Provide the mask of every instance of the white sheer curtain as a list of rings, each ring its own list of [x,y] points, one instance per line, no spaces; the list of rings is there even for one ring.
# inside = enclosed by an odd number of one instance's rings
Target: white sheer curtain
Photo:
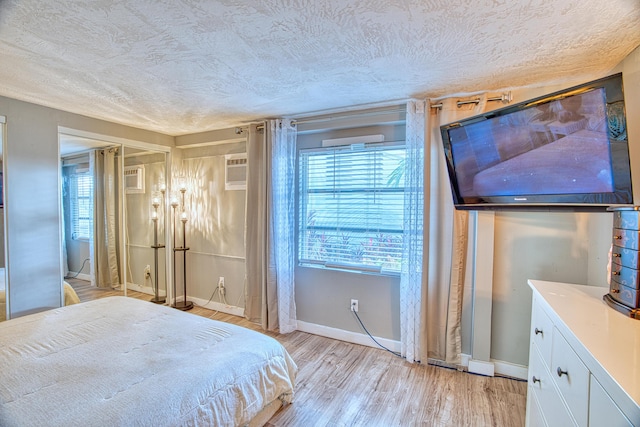
[[[266,123],[264,134],[259,133],[255,125],[250,127],[247,144],[248,169],[245,241],[246,249],[246,300],[245,315],[250,321],[259,322],[265,330],[279,330],[282,334],[296,330],[296,317],[294,293],[295,241],[295,213],[294,209],[295,185],[295,152],[296,130],[289,120],[271,120]]]
[[[118,252],[117,206],[116,175],[115,155],[118,149],[112,148],[101,150],[95,150],[90,157],[90,169],[93,173],[94,181],[94,226],[90,244],[91,273],[92,283],[96,287],[117,288],[121,284],[120,280]]]
[[[453,365],[460,363],[461,339],[460,335],[465,268],[468,239],[468,212],[454,209],[440,131],[440,126],[484,111],[486,106],[486,95],[473,97],[480,102],[458,106],[457,102],[460,98],[441,100],[442,109],[429,108],[428,117],[428,142],[429,152],[426,156],[425,193],[425,229],[424,270],[423,278],[426,297],[426,353],[428,358],[438,360]]]
[[[404,211],[403,260],[401,268],[400,293],[401,353],[408,362],[421,361],[420,345],[425,341],[420,339],[424,334],[424,323],[422,319],[423,308],[422,285],[424,189],[424,152],[425,130],[425,101],[414,100],[407,103],[406,126],[406,142]]]

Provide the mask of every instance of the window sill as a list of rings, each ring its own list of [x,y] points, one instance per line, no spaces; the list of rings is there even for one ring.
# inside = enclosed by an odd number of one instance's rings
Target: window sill
[[[305,268],[309,268],[322,270],[335,271],[347,273],[370,275],[374,276],[393,277],[400,277],[400,272],[397,272],[385,270],[373,270],[359,269],[355,267],[341,267],[337,265],[326,265],[317,263],[299,262],[297,267]]]

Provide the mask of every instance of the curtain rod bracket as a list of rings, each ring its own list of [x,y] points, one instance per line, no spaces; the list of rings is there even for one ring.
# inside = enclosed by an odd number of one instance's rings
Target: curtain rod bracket
[[[499,96],[487,98],[487,101],[499,101],[506,104],[511,102],[513,100],[511,91],[503,93]],[[478,104],[480,101],[479,97],[475,99],[462,101],[457,101],[457,106],[459,109],[462,105],[471,104]],[[441,110],[443,106],[442,102],[435,104],[433,104],[429,107]]]

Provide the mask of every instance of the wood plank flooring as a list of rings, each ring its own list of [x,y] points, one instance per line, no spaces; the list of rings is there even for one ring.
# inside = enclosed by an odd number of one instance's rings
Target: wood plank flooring
[[[268,427],[307,426],[409,426],[460,427],[473,426],[524,427],[527,382],[504,378],[479,376],[436,366],[411,364],[381,349],[357,345],[297,331],[289,334],[266,333],[282,343],[298,365],[294,403],[282,409],[267,423]],[[247,327],[264,333],[260,327],[242,318],[195,306],[190,313]],[[123,293],[109,290],[104,291],[89,286],[84,281],[68,280],[82,301]],[[127,296],[150,300],[150,295],[129,291]]]

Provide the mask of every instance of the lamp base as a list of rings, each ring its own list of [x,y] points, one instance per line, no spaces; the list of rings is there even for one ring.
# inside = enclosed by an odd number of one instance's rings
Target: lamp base
[[[158,297],[154,297],[149,301],[158,304],[162,304],[166,302],[166,298],[164,297],[156,296]]]
[[[179,301],[170,307],[176,308],[180,310],[185,311],[189,310],[193,308],[193,303],[189,301]]]

